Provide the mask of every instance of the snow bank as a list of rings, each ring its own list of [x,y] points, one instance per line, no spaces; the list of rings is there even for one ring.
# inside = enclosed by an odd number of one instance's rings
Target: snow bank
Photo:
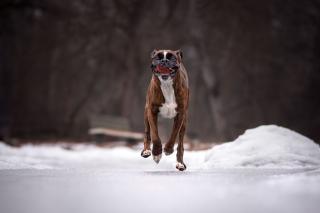
[[[235,141],[216,146],[207,152],[205,158],[204,168],[242,168],[246,167],[253,168],[289,168],[287,169],[296,168],[320,167],[320,149],[318,145],[308,138],[300,134],[288,129],[274,125],[265,125],[267,126],[262,126],[252,129],[246,130],[244,134],[238,137]]]
[[[273,125],[270,125],[248,130],[242,135],[238,137],[235,141],[216,146],[209,150],[205,151],[185,151],[184,157],[184,161],[188,167],[188,171],[202,169],[228,168],[303,168],[320,167],[320,150],[319,146],[309,139],[291,130]],[[0,169],[49,169],[72,168],[94,168],[111,170],[160,171],[166,170],[175,171],[176,157],[176,152],[169,156],[163,156],[159,164],[154,163],[151,157],[146,159],[142,158],[140,154],[142,147],[138,147],[136,150],[125,147],[118,147],[110,149],[102,148],[93,145],[85,144],[78,144],[72,145],[72,150],[67,150],[63,148],[63,144],[45,144],[37,146],[33,145],[26,145],[19,148],[9,146],[0,141]]]
[[[105,149],[97,147],[93,145],[76,144],[72,146],[73,150],[68,150],[63,148],[64,143],[52,144],[48,144],[36,145],[28,144],[21,147],[12,147],[0,142],[0,168],[3,169],[53,169],[69,167],[87,167],[105,165],[109,165],[117,161],[123,161],[132,159],[134,157],[131,149],[124,147],[117,147],[113,149]]]

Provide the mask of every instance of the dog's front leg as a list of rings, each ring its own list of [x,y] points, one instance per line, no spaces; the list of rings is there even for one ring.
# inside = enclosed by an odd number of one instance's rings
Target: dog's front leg
[[[164,149],[164,153],[167,155],[171,155],[173,153],[174,149],[174,145],[178,134],[180,130],[185,116],[183,112],[178,112],[178,113],[174,119],[174,122],[172,131],[171,136],[169,140],[166,144]]]
[[[154,161],[158,164],[160,162],[162,155],[162,146],[161,141],[158,135],[157,121],[158,117],[159,109],[154,106],[155,107],[151,109],[148,114],[150,127],[151,133],[151,139],[153,144],[152,153]]]
[[[187,168],[185,164],[184,163],[183,159],[184,149],[183,143],[185,132],[186,132],[187,122],[188,113],[186,113],[184,117],[184,119],[181,127],[179,133],[179,140],[177,150],[177,163],[176,168],[181,171],[183,171]]]
[[[144,144],[144,148],[141,153],[141,155],[142,157],[147,158],[151,155],[150,143],[151,139],[150,134],[150,127],[148,115],[148,109],[146,105],[145,110],[144,117],[145,129]]]

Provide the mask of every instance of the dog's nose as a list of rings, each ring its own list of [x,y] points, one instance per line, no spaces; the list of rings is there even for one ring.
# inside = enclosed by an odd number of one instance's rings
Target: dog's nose
[[[164,58],[160,60],[162,61],[160,62],[164,62],[164,63],[169,61],[169,60]]]

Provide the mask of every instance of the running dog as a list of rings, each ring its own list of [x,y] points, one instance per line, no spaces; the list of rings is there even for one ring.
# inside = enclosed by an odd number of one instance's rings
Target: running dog
[[[183,145],[184,136],[186,131],[187,123],[189,99],[189,93],[188,78],[186,70],[181,62],[183,56],[181,50],[174,51],[170,50],[154,50],[151,54],[151,68],[153,73],[151,81],[147,92],[144,119],[145,127],[144,148],[140,155],[145,158],[149,157],[151,154],[150,144],[152,140],[153,145],[152,152],[153,158],[156,163],[160,162],[162,155],[162,145],[158,133],[157,121],[159,113],[164,118],[174,118],[174,123],[170,139],[165,145],[163,150],[166,155],[172,154],[177,135],[179,134],[179,140],[177,150],[177,162],[176,167],[178,170],[183,171],[187,168],[183,161],[184,148]]]

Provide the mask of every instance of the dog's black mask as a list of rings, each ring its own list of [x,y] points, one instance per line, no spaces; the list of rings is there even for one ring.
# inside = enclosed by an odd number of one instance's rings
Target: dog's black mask
[[[161,51],[154,50],[151,54],[151,59],[152,61],[151,68],[154,74],[160,77],[164,80],[167,80],[169,76],[170,77],[173,78],[177,73],[179,69],[180,65],[181,57],[182,59],[182,54],[181,50],[176,51],[166,50],[159,50]],[[161,66],[175,70],[175,71],[169,74],[162,74],[155,71],[155,70],[157,66]]]

